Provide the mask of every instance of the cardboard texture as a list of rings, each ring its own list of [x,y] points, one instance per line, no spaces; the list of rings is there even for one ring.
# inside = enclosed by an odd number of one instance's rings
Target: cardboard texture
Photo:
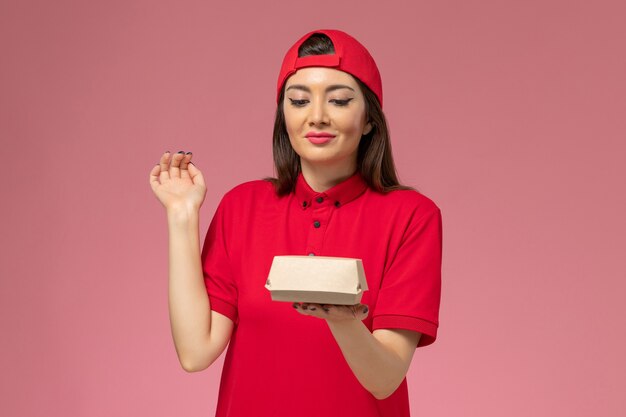
[[[361,259],[338,257],[285,255],[274,257],[265,286],[270,292],[273,301],[297,302],[303,302],[325,304],[352,305],[360,303],[364,291],[368,290],[367,283]]]

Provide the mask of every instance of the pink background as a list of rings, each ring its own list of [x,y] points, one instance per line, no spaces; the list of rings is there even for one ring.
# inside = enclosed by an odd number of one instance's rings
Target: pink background
[[[442,208],[444,226],[443,291],[438,342],[416,352],[408,377],[413,416],[626,416],[625,251],[626,12],[622,1],[333,1],[300,2],[276,0],[270,6],[254,2],[160,1],[2,1],[0,8],[0,120],[3,167],[1,278],[0,416],[211,416],[214,412],[223,356],[215,366],[196,375],[184,372],[178,363],[170,333],[167,299],[167,234],[165,213],[148,186],[148,173],[163,151],[191,150],[210,187],[200,220],[202,238],[221,195],[238,183],[272,174],[271,144],[276,76],[285,50],[301,35],[316,28],[340,28],[365,43],[380,66],[397,168],[403,182],[417,187]]]

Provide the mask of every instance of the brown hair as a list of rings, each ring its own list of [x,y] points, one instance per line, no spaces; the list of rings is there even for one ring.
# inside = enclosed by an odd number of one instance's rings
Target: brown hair
[[[367,119],[372,122],[372,130],[361,138],[357,153],[357,169],[370,188],[376,191],[384,193],[391,191],[405,189],[416,190],[412,187],[401,185],[398,180],[394,164],[386,119],[375,94],[365,85],[358,78],[354,77],[362,91],[365,98]],[[262,179],[272,182],[278,195],[282,196],[288,194],[294,190],[297,178],[301,170],[300,158],[291,145],[286,128],[283,107],[285,85],[282,86],[275,117],[273,136],[273,151],[274,163],[278,178],[268,177]],[[299,47],[298,57],[312,55],[335,54],[334,47],[329,37],[323,34],[313,34]]]

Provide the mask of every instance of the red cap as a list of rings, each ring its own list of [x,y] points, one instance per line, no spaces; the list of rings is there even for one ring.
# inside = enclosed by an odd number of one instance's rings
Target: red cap
[[[353,37],[340,30],[323,29],[311,31],[303,36],[289,49],[284,57],[277,84],[277,104],[279,99],[280,92],[286,79],[300,68],[317,66],[334,68],[348,73],[359,79],[375,93],[382,109],[382,83],[379,71],[375,62],[367,49]],[[298,58],[298,50],[301,44],[314,33],[321,33],[326,35],[331,39],[336,53],[332,55],[312,55]]]

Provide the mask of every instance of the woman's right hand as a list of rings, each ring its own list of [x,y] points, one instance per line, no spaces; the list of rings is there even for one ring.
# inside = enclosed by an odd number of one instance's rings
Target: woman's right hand
[[[173,155],[167,152],[162,155],[158,164],[151,169],[150,174],[150,184],[153,191],[157,198],[168,212],[172,210],[198,210],[203,203],[206,193],[206,186],[201,171],[191,162],[192,152],[185,153],[181,151]]]

